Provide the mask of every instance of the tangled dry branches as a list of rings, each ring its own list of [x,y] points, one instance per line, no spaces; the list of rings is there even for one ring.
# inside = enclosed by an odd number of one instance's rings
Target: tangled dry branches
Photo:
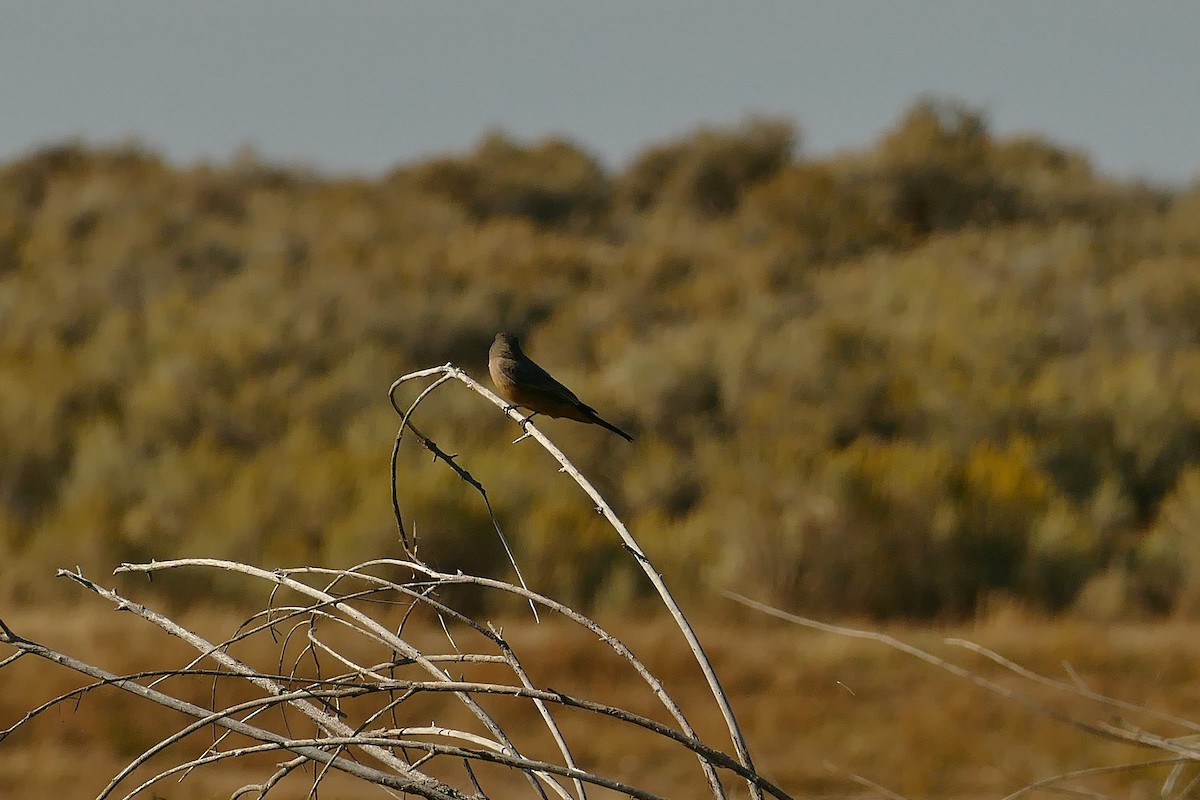
[[[486,488],[472,474],[412,424],[415,412],[438,388],[455,379],[520,420],[504,402],[451,364],[401,377],[388,393],[401,419],[392,454],[392,493],[401,558],[382,558],[347,569],[304,567],[271,571],[235,561],[199,558],[121,565],[116,572],[147,575],[180,570],[214,571],[264,590],[270,601],[222,641],[209,641],[164,614],[101,585],[77,570],[60,570],[59,575],[191,647],[195,654],[186,664],[159,671],[117,675],[31,640],[0,621],[0,641],[14,651],[0,662],[0,671],[25,658],[40,658],[87,676],[89,683],[33,709],[0,733],[0,742],[42,714],[102,687],[113,687],[191,719],[139,753],[98,792],[97,798],[150,796],[161,781],[212,765],[274,752],[284,758],[258,781],[237,788],[232,798],[265,798],[294,774],[307,774],[312,797],[329,775],[339,772],[396,796],[460,800],[512,795],[511,785],[493,782],[519,774],[532,797],[585,800],[591,787],[646,800],[661,797],[652,790],[623,781],[608,764],[580,763],[559,721],[566,714],[589,715],[589,726],[617,726],[614,735],[644,735],[691,754],[711,796],[721,799],[741,783],[752,798],[790,796],[757,771],[725,693],[700,642],[668,588],[630,532],[596,490],[542,433],[523,420],[524,436],[537,440],[578,484],[646,574],[689,647],[728,728],[732,753],[700,738],[665,685],[617,637],[580,612],[528,588],[516,569],[517,582],[437,570],[422,561],[401,513],[396,459],[407,431],[478,493],[491,514]],[[536,682],[505,632],[456,609],[442,597],[458,585],[520,599],[538,616],[558,616],[590,632],[595,647],[636,674],[669,723],[597,698],[568,694]],[[1180,736],[1072,717],[894,638],[793,617],[735,598],[796,623],[839,635],[872,638],[1083,731],[1153,750],[1157,757],[1135,764],[1085,770],[1052,777],[1011,794],[1012,799],[1105,771],[1161,766],[1171,770],[1162,797],[1187,797],[1184,769],[1200,760],[1194,741],[1200,726],[1062,683],[1055,686],[1108,708],[1184,729]],[[436,695],[453,697],[452,711],[433,721],[418,716],[421,699]],[[407,381],[435,378],[406,409],[396,405],[395,391]],[[1029,681],[1049,681],[970,643],[956,640]],[[200,752],[173,757],[183,742],[194,742],[203,731],[213,738]],[[204,706],[186,699],[197,680],[210,685],[210,702]],[[898,796],[866,779],[857,779],[876,795]],[[503,529],[493,513],[490,520],[503,541]],[[272,652],[269,664],[258,654]]]

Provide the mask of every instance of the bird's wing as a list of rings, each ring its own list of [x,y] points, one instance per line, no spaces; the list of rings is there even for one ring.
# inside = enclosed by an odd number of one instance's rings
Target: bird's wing
[[[554,378],[542,368],[529,358],[515,360],[515,381],[521,386],[553,396],[565,402],[579,406],[583,405],[574,393]]]

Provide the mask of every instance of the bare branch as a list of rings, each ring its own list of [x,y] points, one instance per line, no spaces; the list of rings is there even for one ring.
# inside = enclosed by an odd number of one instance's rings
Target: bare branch
[[[724,595],[738,602],[769,615],[809,628],[848,637],[871,640],[908,654],[966,680],[1006,699],[1014,701],[1050,718],[1096,736],[1135,745],[1167,751],[1190,760],[1200,760],[1200,749],[1182,744],[1181,740],[1164,737],[1142,731],[1121,729],[1111,725],[1092,723],[1050,707],[1026,695],[1003,686],[969,670],[888,635],[830,624],[788,613],[727,590]]]
[[[439,369],[445,374],[457,379],[469,388],[495,404],[509,417],[520,423],[525,434],[535,439],[559,462],[562,471],[571,476],[590,498],[597,509],[617,533],[627,551],[631,553],[648,578],[685,639],[703,673],[724,719],[739,759],[748,769],[753,770],[753,764],[745,740],[729,702],[708,656],[682,610],[653,564],[621,520],[596,489],[574,466],[559,449],[528,420],[520,416],[516,409],[456,367],[448,365]],[[714,773],[706,771],[715,796],[724,798],[724,791]],[[392,392],[403,382],[436,373],[423,371],[404,376],[393,383]],[[751,782],[748,788],[753,798],[761,800],[761,789]]]
[[[57,574],[192,647],[196,653],[184,665],[119,676],[19,637],[0,620],[0,641],[17,649],[0,662],[0,670],[31,654],[93,677],[92,682],[41,705],[0,735],[0,740],[49,708],[107,686],[191,716],[192,722],[169,731],[119,770],[97,797],[106,800],[127,784],[137,783],[128,797],[136,796],[163,779],[250,754],[281,750],[294,754],[260,781],[240,787],[232,797],[265,796],[300,768],[312,765],[310,797],[332,768],[398,794],[443,800],[486,799],[481,761],[518,771],[536,797],[587,800],[587,786],[600,786],[627,797],[656,800],[659,794],[576,762],[569,737],[554,718],[567,709],[596,723],[644,733],[696,758],[713,798],[726,798],[717,772],[724,769],[748,784],[750,796],[790,800],[787,793],[755,772],[739,728],[706,654],[661,577],[613,511],[562,454],[530,424],[524,429],[550,451],[609,521],[659,593],[696,658],[730,730],[735,752],[729,755],[701,740],[665,687],[623,643],[580,612],[528,588],[482,483],[413,424],[414,413],[444,384],[456,379],[504,409],[504,402],[450,365],[407,375],[393,384],[388,397],[401,418],[391,457],[392,504],[400,539],[408,560],[378,559],[346,570],[312,567],[272,570],[226,560],[199,558],[120,565],[115,572],[144,574],[181,569],[219,571],[270,587],[266,607],[249,615],[231,634],[211,641],[144,604],[97,584],[77,569]],[[676,722],[676,728],[595,698],[578,697],[536,684],[519,653],[498,628],[453,608],[438,597],[437,589],[466,584],[523,599],[535,614],[546,609],[590,630],[600,648],[610,650],[626,661]],[[435,570],[418,559],[416,530],[407,531],[400,507],[398,452],[407,431],[479,493],[516,574],[516,583]],[[548,761],[527,756],[490,706],[510,708],[514,700],[535,711],[558,752]],[[411,698],[434,693],[455,697],[478,730],[464,728],[459,715],[426,722],[404,719]],[[434,652],[414,646],[405,632],[410,620],[427,616],[441,624],[451,652]],[[447,666],[502,665],[512,674],[506,683],[451,678]],[[163,767],[167,754],[208,728],[217,733],[198,755]],[[177,678],[185,686],[198,679],[210,682],[208,710],[173,695]],[[462,787],[431,777],[423,768],[448,757],[463,764]],[[402,384],[419,378],[434,378],[403,411],[394,396]],[[404,608],[399,627],[385,625],[375,611],[398,603]],[[270,641],[266,669],[258,669],[246,655],[260,653],[247,645]],[[250,746],[230,747],[232,733],[250,738]],[[238,702],[222,703],[218,699],[236,685]],[[512,732],[529,737],[528,716]],[[545,736],[529,744],[545,751]],[[500,704],[487,698],[511,698]]]

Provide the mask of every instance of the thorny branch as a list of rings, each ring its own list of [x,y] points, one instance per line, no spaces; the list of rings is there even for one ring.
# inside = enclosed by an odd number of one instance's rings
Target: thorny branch
[[[407,530],[400,510],[398,456],[405,431],[480,494],[501,541],[505,538],[483,484],[413,423],[413,416],[438,388],[456,379],[518,420],[518,413],[451,364],[407,375],[393,383],[388,395],[401,420],[390,460],[394,517],[406,559],[381,558],[346,570],[315,566],[270,570],[236,562],[202,558],[120,565],[117,573],[188,569],[218,571],[270,586],[270,601],[219,642],[210,641],[153,609],[98,584],[77,570],[58,574],[187,644],[197,652],[185,665],[118,675],[20,635],[0,618],[0,644],[14,650],[0,658],[0,672],[28,658],[41,659],[86,676],[90,682],[33,708],[0,733],[0,743],[47,711],[101,689],[115,689],[192,718],[132,759],[97,796],[104,800],[128,784],[131,799],[167,777],[261,752],[286,751],[292,755],[257,783],[245,785],[232,796],[262,798],[310,765],[311,795],[332,771],[398,793],[439,800],[511,796],[511,787],[489,791],[495,764],[522,775],[533,797],[587,800],[587,786],[600,786],[628,797],[652,800],[661,795],[612,773],[613,765],[578,763],[554,714],[565,709],[588,716],[590,729],[613,725],[652,736],[695,757],[713,798],[726,797],[719,773],[745,781],[751,796],[788,800],[789,794],[757,772],[721,685],[695,633],[644,551],[598,492],[533,424],[522,424],[526,437],[537,440],[581,487],[649,577],[691,649],[730,731],[732,754],[701,740],[664,684],[620,640],[577,610],[531,590],[517,572],[518,583],[433,569],[418,558],[416,537]],[[585,697],[536,684],[514,645],[497,628],[441,601],[438,589],[464,584],[521,598],[532,608],[581,626],[594,635],[596,646],[619,657],[670,715],[670,726],[600,698]],[[882,642],[1084,733],[1155,750],[1165,756],[1123,765],[1093,767],[1046,778],[1011,793],[1011,798],[1068,786],[1071,781],[1124,770],[1173,767],[1161,796],[1184,797],[1175,787],[1185,765],[1200,763],[1193,722],[1090,691],[1085,685],[1042,677],[991,651],[957,638],[946,642],[981,654],[1024,680],[1150,720],[1182,727],[1189,735],[1175,736],[1073,716],[888,635],[841,627],[787,614],[735,595],[740,602],[813,629]],[[455,698],[474,726],[408,718],[412,697],[437,694]],[[505,716],[487,698],[531,704],[558,756],[530,752],[529,715]],[[211,680],[210,708],[182,699],[188,681]],[[406,381],[434,378],[403,410],[394,395]],[[417,645],[406,633],[440,629],[448,644],[444,650]],[[880,795],[901,796],[864,777],[850,777]],[[196,752],[196,734],[209,729],[224,731]],[[237,702],[221,704],[218,689],[238,685]],[[398,603],[404,607],[398,626],[382,621]],[[254,663],[254,647],[270,652],[267,669]],[[230,733],[254,742],[231,747]],[[489,678],[467,674],[473,669],[487,669]],[[509,680],[495,680],[497,667]]]

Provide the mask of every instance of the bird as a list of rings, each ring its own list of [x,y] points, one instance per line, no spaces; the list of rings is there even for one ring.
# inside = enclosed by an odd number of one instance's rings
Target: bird
[[[523,351],[516,336],[502,332],[496,335],[489,351],[489,372],[499,395],[510,404],[509,408],[522,407],[531,412],[524,422],[539,413],[552,418],[565,418],[603,427],[632,442],[632,436],[600,417],[594,409],[580,401],[576,395],[528,357]]]

